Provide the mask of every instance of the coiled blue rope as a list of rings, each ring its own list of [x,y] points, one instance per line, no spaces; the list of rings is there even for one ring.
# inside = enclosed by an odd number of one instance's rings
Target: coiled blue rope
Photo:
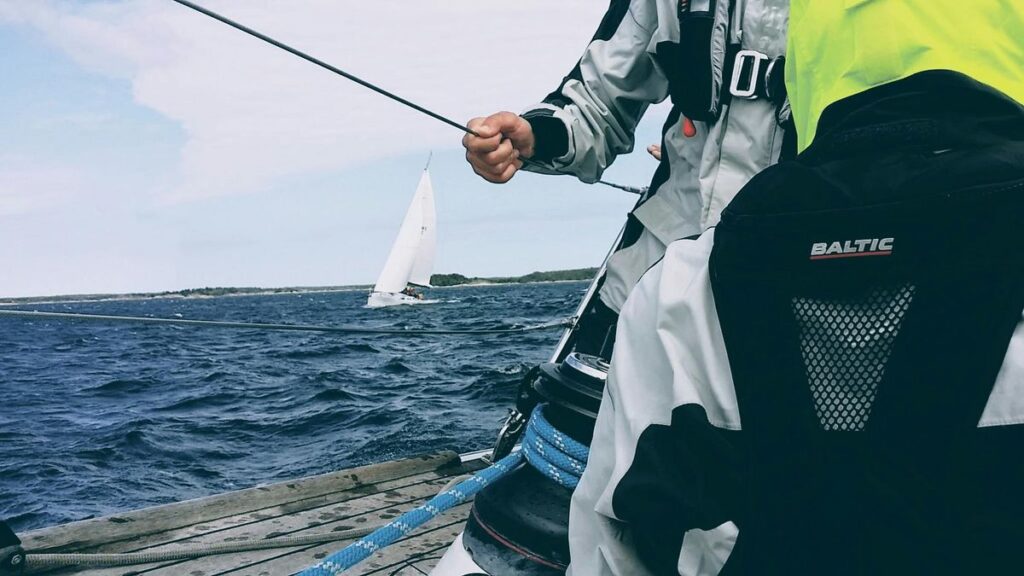
[[[509,455],[464,481],[449,489],[442,492],[424,504],[406,513],[384,526],[325,559],[316,565],[301,572],[298,576],[334,576],[354,566],[377,551],[394,543],[425,523],[452,508],[465,502],[488,485],[505,476],[517,468],[526,460],[548,478],[569,489],[575,488],[584,469],[589,451],[587,447],[558,431],[543,416],[543,407],[538,407],[533,412],[522,443],[522,450]]]
[[[588,447],[576,441],[554,428],[543,415],[543,407],[538,407],[534,412],[527,427],[522,443],[522,450],[530,464],[547,477],[570,490],[575,489],[584,470],[589,452]]]

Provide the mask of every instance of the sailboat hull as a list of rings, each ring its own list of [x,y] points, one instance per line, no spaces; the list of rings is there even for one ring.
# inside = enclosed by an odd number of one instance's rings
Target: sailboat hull
[[[477,574],[483,575],[487,574],[484,569],[477,565],[466,550],[463,541],[463,535],[460,533],[431,572],[429,576],[463,576]]]
[[[378,308],[401,305],[407,305],[428,303],[429,301],[419,298],[417,298],[400,293],[380,292],[373,292],[368,296],[367,305],[368,308]]]

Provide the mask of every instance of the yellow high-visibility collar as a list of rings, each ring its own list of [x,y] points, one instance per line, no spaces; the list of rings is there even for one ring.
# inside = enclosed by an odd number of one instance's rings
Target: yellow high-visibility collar
[[[1024,4],[1019,0],[811,0],[791,0],[786,67],[786,83],[798,136],[798,146],[801,151],[813,141],[820,116],[826,107],[833,103],[876,86],[892,82],[926,70],[952,70],[965,74],[1006,94],[1024,104]]]

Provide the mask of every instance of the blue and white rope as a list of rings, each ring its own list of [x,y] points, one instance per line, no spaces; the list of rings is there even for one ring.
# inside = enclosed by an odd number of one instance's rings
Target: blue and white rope
[[[584,470],[589,451],[587,447],[555,429],[543,415],[543,407],[538,407],[533,413],[522,442],[522,450],[530,464],[551,480],[569,489],[575,489]]]
[[[570,489],[575,488],[583,471],[589,451],[587,447],[558,431],[543,416],[543,407],[538,407],[534,411],[528,424],[520,452],[515,452],[453,487],[442,492],[424,504],[406,513],[384,526],[325,559],[316,565],[301,572],[298,576],[334,576],[354,566],[377,551],[396,542],[427,522],[454,507],[465,502],[488,485],[510,473],[526,460],[548,478]]]

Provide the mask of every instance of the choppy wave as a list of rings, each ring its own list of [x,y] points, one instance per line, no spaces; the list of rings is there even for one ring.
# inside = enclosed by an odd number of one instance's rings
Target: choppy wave
[[[488,447],[513,400],[520,379],[531,366],[546,359],[558,337],[558,331],[503,335],[463,335],[411,339],[377,335],[338,335],[219,330],[153,325],[113,325],[30,319],[0,319],[0,481],[0,517],[24,530],[441,449],[464,451]],[[433,290],[438,305],[366,310],[362,292],[175,300],[107,302],[37,306],[33,308],[111,314],[317,324],[476,328],[530,325],[569,315],[582,294],[581,284],[554,284]]]

